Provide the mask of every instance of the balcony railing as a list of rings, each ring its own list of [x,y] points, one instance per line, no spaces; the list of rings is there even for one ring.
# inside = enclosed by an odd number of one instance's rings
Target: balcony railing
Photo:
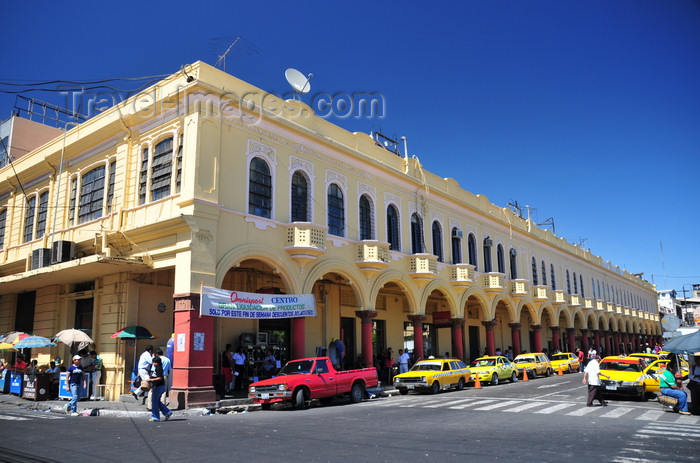
[[[565,295],[563,290],[554,290],[552,291],[553,295],[553,303],[556,304],[562,304],[566,302],[566,300]]]
[[[431,254],[422,253],[418,254],[412,254],[410,257],[410,267],[409,274],[416,284],[420,286],[437,276],[437,256]]]
[[[457,288],[462,287],[469,287],[474,284],[475,280],[475,276],[474,265],[468,264],[460,263],[462,264],[455,264],[451,266],[451,281],[452,286]]]
[[[389,255],[390,247],[388,243],[366,240],[357,244],[356,260],[356,264],[368,279],[389,265]]]
[[[529,281],[524,279],[517,279],[511,281],[511,294],[513,297],[520,298],[527,296],[529,293]]]
[[[302,269],[308,263],[327,251],[325,245],[326,235],[326,229],[311,223],[294,223],[287,226],[287,238],[285,250],[297,263]]]
[[[481,279],[483,287],[486,292],[493,292],[500,291],[504,289],[505,281],[505,275],[501,273],[493,272],[489,272],[491,273],[482,274]]]
[[[549,293],[548,295],[549,290],[547,286],[541,285],[537,285],[539,286],[533,286],[532,289],[532,297],[537,301],[545,301],[549,299]]]

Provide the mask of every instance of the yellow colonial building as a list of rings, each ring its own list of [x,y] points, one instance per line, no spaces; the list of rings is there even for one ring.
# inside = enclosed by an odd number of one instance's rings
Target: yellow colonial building
[[[175,334],[173,399],[180,408],[215,402],[214,379],[225,344],[242,345],[249,355],[251,377],[264,349],[271,348],[281,360],[313,355],[337,336],[346,343],[346,367],[372,364],[388,347],[409,349],[416,358],[449,353],[467,360],[511,346],[514,351],[572,350],[593,345],[607,353],[633,350],[644,342],[654,342],[661,334],[654,286],[517,215],[463,189],[456,181],[425,171],[418,160],[389,151],[366,133],[350,133],[317,116],[302,101],[281,99],[199,61],[132,98],[66,130],[0,169],[0,333],[18,330],[49,337],[66,328],[88,329],[105,364],[102,379],[111,401],[128,391],[133,360],[149,342],[161,347]],[[284,319],[220,318],[199,315],[201,285],[249,293],[310,294],[315,298],[316,316]],[[144,325],[157,335],[156,340],[141,340],[135,345],[110,336],[127,325]],[[66,345],[32,351],[42,365],[57,355],[67,356]]]

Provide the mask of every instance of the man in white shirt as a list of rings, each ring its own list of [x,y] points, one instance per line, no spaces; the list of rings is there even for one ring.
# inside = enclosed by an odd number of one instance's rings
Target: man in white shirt
[[[149,380],[153,354],[153,346],[149,344],[139,358],[138,364],[138,374],[140,377],[142,382]],[[137,401],[139,397],[143,397],[146,390],[140,389],[138,393],[132,391],[132,394]]]
[[[408,371],[408,365],[410,357],[408,353],[402,349],[399,349],[398,364],[399,362],[399,373],[404,373]]]
[[[593,358],[591,358],[585,368],[582,383],[585,384],[588,382],[588,390],[587,407],[593,407],[593,400],[598,400],[601,406],[608,406],[607,402],[602,399],[601,383],[600,376],[602,376],[609,379],[609,375],[601,374],[598,361],[600,360],[600,355],[594,354]]]

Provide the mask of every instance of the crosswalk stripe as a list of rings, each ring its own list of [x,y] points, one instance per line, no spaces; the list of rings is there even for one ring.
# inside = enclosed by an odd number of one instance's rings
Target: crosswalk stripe
[[[545,404],[544,402],[528,402],[530,403],[525,403],[522,405],[504,410],[501,411],[505,412],[509,412],[513,413],[541,406]]]
[[[633,410],[633,408],[627,407],[618,407],[614,408],[608,412],[600,416],[602,418],[617,418],[624,415]]]
[[[541,410],[536,411],[533,413],[540,414],[550,414],[557,411],[574,406],[576,406],[576,404],[568,403],[561,403],[563,404],[559,404],[551,406]]]
[[[636,432],[651,435],[658,435],[680,437],[693,437],[700,438],[700,430],[694,432],[682,431],[658,430],[646,429],[642,429]]]
[[[29,418],[16,416],[4,415],[0,415],[0,419],[10,421],[24,421],[29,420]]]
[[[497,402],[497,400],[495,399],[489,399],[487,400],[481,400],[477,402],[466,403],[450,407],[448,408],[453,409],[463,409],[468,407],[473,406],[483,405],[489,403]]]
[[[475,408],[474,410],[484,411],[485,410],[490,410],[505,407],[516,404],[521,403],[521,402],[516,400],[512,400],[510,401],[505,401],[483,407]]]
[[[582,407],[574,411],[566,413],[567,416],[583,416],[590,413],[597,411],[597,409],[593,407]]]
[[[653,421],[657,419],[666,413],[667,412],[655,410],[650,410],[648,411],[647,411],[634,419],[639,420]]]

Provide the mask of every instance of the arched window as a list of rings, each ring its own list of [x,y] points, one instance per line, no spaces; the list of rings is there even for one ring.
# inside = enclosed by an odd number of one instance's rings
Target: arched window
[[[411,234],[412,252],[413,254],[420,253],[424,253],[423,228],[422,219],[417,213],[413,213],[411,217]]]
[[[483,240],[484,267],[484,272],[487,273],[492,272],[492,266],[491,253],[492,241],[489,236]]]
[[[516,279],[518,278],[517,267],[517,251],[513,248],[511,248],[509,252],[510,264],[510,278],[512,279]]]
[[[434,221],[432,225],[432,234],[433,254],[437,256],[437,260],[440,262],[444,262],[443,253],[442,236],[442,232],[441,227],[438,221]]]
[[[532,261],[532,282],[533,286],[537,286],[538,284],[538,279],[537,264],[535,259],[533,256]]]
[[[103,201],[105,189],[105,166],[103,165],[88,172],[81,177],[80,195],[78,206],[78,223],[84,223],[102,217],[103,207]]]
[[[154,149],[151,167],[151,200],[154,201],[169,196],[171,193],[172,167],[173,155],[173,138],[171,137],[157,143]]]
[[[301,171],[297,171],[292,175],[291,198],[291,222],[309,222],[310,220],[308,212],[309,210],[309,200],[308,183],[306,175]]]
[[[36,239],[40,238],[44,236],[46,228],[47,215],[49,196],[48,190],[39,196],[39,207],[37,216],[36,233]]]
[[[337,236],[344,236],[344,197],[342,191],[337,184],[331,184],[328,188],[328,233]]]
[[[462,262],[461,245],[461,231],[456,228],[452,228],[451,241],[452,264],[457,264]]]
[[[546,286],[547,284],[547,279],[546,266],[544,261],[541,261],[541,269],[542,281],[542,285]]]
[[[505,259],[503,247],[500,243],[497,247],[497,264],[498,272],[501,273],[505,274]]]
[[[568,268],[566,271],[566,277],[567,293],[570,294],[571,294],[571,287],[570,274]]]
[[[373,230],[373,211],[371,199],[365,193],[360,197],[359,206],[360,230],[360,240],[370,240],[374,239]]]
[[[550,264],[550,270],[551,284],[551,288],[553,291],[556,290],[556,283],[555,276],[555,272],[553,264]]]
[[[272,200],[272,183],[269,166],[262,158],[256,157],[251,160],[249,171],[249,204],[248,213],[265,218],[271,218]]]
[[[476,241],[473,234],[469,234],[468,239],[468,250],[469,264],[473,265],[475,270],[478,270],[478,263]]]
[[[389,242],[391,250],[400,251],[399,222],[399,217],[398,212],[395,206],[390,204],[387,208],[387,241]]]

